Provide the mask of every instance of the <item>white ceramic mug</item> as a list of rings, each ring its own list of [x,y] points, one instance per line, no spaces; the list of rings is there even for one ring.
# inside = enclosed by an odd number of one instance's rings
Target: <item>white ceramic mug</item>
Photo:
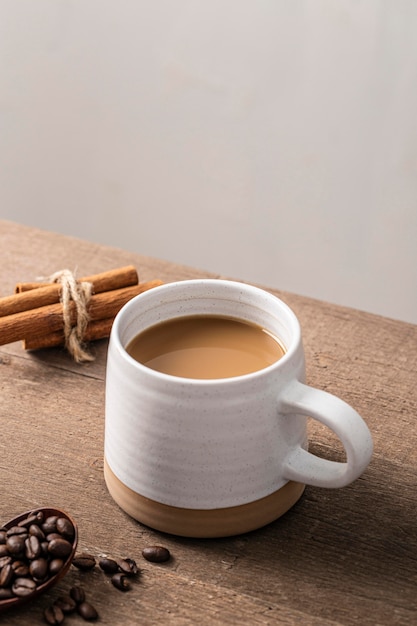
[[[372,439],[366,424],[355,410],[339,398],[305,384],[305,362],[299,321],[287,305],[271,294],[254,286],[226,280],[199,279],[165,284],[143,293],[126,304],[115,319],[109,343],[106,380],[105,442],[105,478],[109,492],[122,509],[139,521],[160,531],[191,537],[225,536],[247,532],[271,522],[287,511],[300,497],[306,484],[322,487],[343,487],[357,478],[369,463],[372,453]],[[197,314],[228,316],[254,323],[279,338],[286,351],[283,357],[271,365],[249,374],[223,379],[189,379],[160,373],[138,362],[127,353],[126,346],[138,333],[162,321]],[[336,462],[317,457],[307,451],[307,415],[329,427],[340,438],[346,453],[346,462]]]

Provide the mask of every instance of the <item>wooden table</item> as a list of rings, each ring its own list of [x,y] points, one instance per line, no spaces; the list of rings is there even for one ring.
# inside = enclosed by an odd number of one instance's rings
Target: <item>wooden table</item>
[[[0,516],[3,522],[24,511],[49,504],[66,510],[78,521],[80,536],[79,549],[98,554],[135,557],[143,572],[129,593],[115,590],[100,570],[83,574],[73,567],[58,586],[28,606],[0,616],[2,623],[14,625],[43,623],[43,609],[74,584],[82,583],[100,615],[100,623],[109,625],[158,624],[190,625],[233,624],[383,625],[417,624],[417,326],[274,290],[298,315],[304,332],[308,382],[338,395],[359,410],[373,434],[375,449],[371,464],[362,477],[345,489],[329,490],[309,487],[294,508],[275,523],[248,535],[222,540],[190,540],[163,535],[139,524],[122,512],[108,494],[102,474],[104,409],[104,385],[107,339],[94,343],[95,361],[77,366],[61,348],[30,353],[19,342],[0,347],[0,455],[1,485]],[[158,278],[166,282],[213,274],[0,220],[0,297],[13,293],[15,284],[68,267],[82,277],[129,264],[137,266],[142,281]],[[332,434],[315,422],[310,426],[311,450],[328,458],[337,458],[341,451]],[[173,560],[161,566],[149,563],[140,555],[143,547],[156,543],[169,547]],[[69,616],[65,623],[84,623],[79,616]]]

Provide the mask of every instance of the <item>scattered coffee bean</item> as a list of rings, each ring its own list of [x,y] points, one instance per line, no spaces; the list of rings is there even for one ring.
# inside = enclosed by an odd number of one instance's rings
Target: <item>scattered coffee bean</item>
[[[79,586],[73,586],[70,590],[69,594],[72,599],[77,603],[75,604],[80,604],[84,602],[85,600],[85,592],[83,588]]]
[[[138,568],[135,560],[131,558],[126,558],[123,560],[127,563],[130,570],[130,574],[133,575],[134,575],[138,574],[139,570]]]
[[[81,617],[83,617],[84,620],[91,621],[98,619],[98,614],[96,610],[89,602],[85,601],[77,605],[77,611]]]
[[[88,571],[94,568],[96,564],[96,560],[94,556],[87,553],[81,553],[76,555],[72,562],[74,566],[83,571]]]
[[[60,607],[55,604],[45,609],[44,613],[44,617],[47,624],[53,625],[60,625],[64,620],[64,613]]]
[[[128,578],[125,573],[119,572],[117,573],[112,575],[111,580],[112,584],[118,589],[122,591],[126,591],[130,589],[130,584]]]
[[[99,567],[107,574],[112,574],[117,572],[119,567],[117,563],[114,559],[103,557],[105,558],[100,558],[99,563]]]
[[[67,595],[66,596],[62,596],[57,599],[54,604],[60,608],[64,614],[68,614],[74,612],[76,608],[76,603],[71,596]]]
[[[127,558],[117,558],[119,559],[115,559],[117,563],[119,570],[123,573],[128,576],[133,576],[137,574],[138,573],[138,569],[136,563],[133,559]]]
[[[146,547],[142,550],[142,554],[145,559],[151,562],[158,563],[167,562],[170,558],[170,553],[168,549],[164,547],[155,545],[156,546],[150,546]]]

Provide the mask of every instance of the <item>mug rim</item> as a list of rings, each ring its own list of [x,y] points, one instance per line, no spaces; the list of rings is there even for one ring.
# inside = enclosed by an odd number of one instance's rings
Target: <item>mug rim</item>
[[[135,296],[120,309],[115,318],[112,326],[110,340],[122,356],[132,367],[152,377],[162,381],[180,384],[207,386],[223,384],[230,384],[235,381],[239,382],[252,380],[269,372],[281,369],[293,356],[297,351],[301,342],[301,330],[300,323],[295,313],[283,300],[266,290],[251,284],[234,280],[210,278],[188,279],[170,282],[154,287]],[[204,379],[184,377],[158,371],[151,368],[133,358],[127,351],[121,339],[121,325],[124,318],[131,309],[135,309],[137,302],[156,297],[159,292],[176,289],[180,287],[195,286],[201,285],[214,286],[224,286],[254,291],[265,296],[279,307],[286,317],[286,326],[290,321],[292,338],[290,345],[284,345],[285,351],[284,355],[273,363],[267,366],[249,373],[228,377]],[[236,320],[249,321],[242,316],[236,315]],[[157,325],[158,321],[146,327],[148,328]],[[278,336],[279,341],[284,344],[283,340]],[[178,318],[186,316],[179,314]],[[265,329],[269,332],[274,335],[271,330]]]

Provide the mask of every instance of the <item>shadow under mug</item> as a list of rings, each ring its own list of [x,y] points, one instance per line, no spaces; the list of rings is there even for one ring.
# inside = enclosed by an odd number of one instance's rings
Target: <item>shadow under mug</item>
[[[110,494],[122,509],[135,519],[159,531],[190,537],[221,537],[239,534],[259,528],[277,519],[296,503],[302,494],[306,484],[329,488],[343,487],[358,478],[369,463],[372,453],[372,439],[366,424],[356,411],[341,399],[305,384],[305,361],[299,322],[290,308],[275,296],[254,286],[228,280],[198,279],[165,284],[143,293],[129,301],[118,314],[113,324],[109,344],[106,377],[104,476]],[[285,348],[284,356],[271,365],[249,374],[229,378],[204,380],[177,377],[158,372],[138,362],[127,353],[126,347],[137,334],[158,323],[175,318],[202,314],[236,318],[260,326],[278,338]],[[335,462],[314,455],[308,451],[307,432],[307,417],[312,417],[330,428],[342,442],[346,455],[346,462]]]

